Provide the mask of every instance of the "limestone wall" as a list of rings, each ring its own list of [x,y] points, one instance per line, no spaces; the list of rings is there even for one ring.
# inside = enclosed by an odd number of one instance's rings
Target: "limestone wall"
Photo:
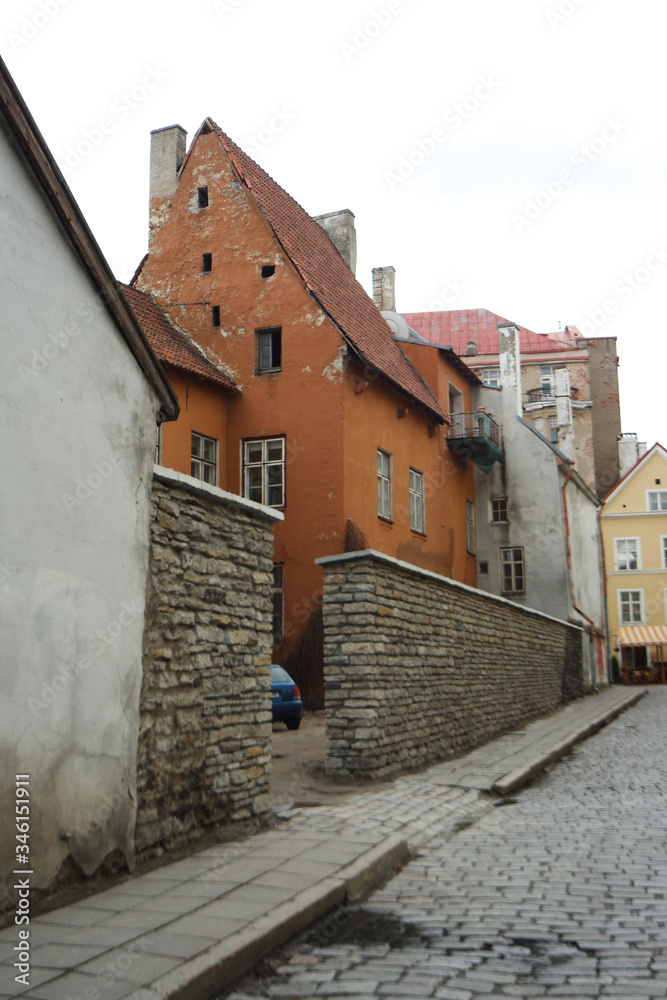
[[[283,515],[173,472],[156,468],[151,525],[151,569],[147,607],[138,758],[138,812],[136,838],[137,856],[143,857],[196,841],[212,827],[242,821],[260,821],[270,814],[269,779],[271,739],[270,683],[271,643],[272,524]]]
[[[362,776],[377,778],[465,752],[533,716],[543,714],[583,694],[581,629],[372,551],[365,551],[317,560],[324,568],[324,608],[327,771],[331,776]]]

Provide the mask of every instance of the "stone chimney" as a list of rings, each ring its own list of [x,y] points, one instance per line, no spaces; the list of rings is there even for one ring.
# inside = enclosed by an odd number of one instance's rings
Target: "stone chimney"
[[[523,417],[521,375],[520,336],[518,327],[513,324],[498,324],[499,356],[501,395],[500,401],[503,414],[503,423],[518,415]]]
[[[619,462],[619,478],[623,477],[646,452],[647,448],[646,443],[638,442],[638,437],[636,433],[629,432],[620,434],[617,439]]]
[[[376,307],[381,311],[396,311],[395,292],[395,268],[392,266],[373,268],[372,274],[373,292],[373,297]]]
[[[557,413],[558,441],[558,447],[571,462],[575,460],[573,417],[571,401],[570,379],[568,370],[563,368],[555,371],[555,390]]]
[[[356,274],[357,248],[354,215],[348,208],[337,212],[333,212],[313,217],[319,226],[327,233],[343,260],[354,275]]]
[[[152,234],[165,222],[166,208],[165,201],[173,196],[176,191],[178,182],[178,172],[185,158],[187,132],[179,125],[175,125],[151,131],[150,178],[149,241]]]

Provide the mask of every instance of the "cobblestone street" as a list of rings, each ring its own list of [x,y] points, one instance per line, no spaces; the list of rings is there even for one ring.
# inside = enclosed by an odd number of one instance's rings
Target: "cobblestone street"
[[[615,997],[630,1000],[667,996],[667,866],[665,797],[667,793],[667,689],[652,688],[646,697],[503,806],[480,811],[475,822],[452,835],[434,832],[420,847],[419,856],[364,903],[364,912],[340,911],[320,926],[316,939],[290,946],[227,994],[230,1000],[258,997],[364,1000],[371,998],[433,997],[442,1000],[470,1000],[489,996],[573,998]],[[387,930],[384,939],[366,918],[375,915],[375,924]]]

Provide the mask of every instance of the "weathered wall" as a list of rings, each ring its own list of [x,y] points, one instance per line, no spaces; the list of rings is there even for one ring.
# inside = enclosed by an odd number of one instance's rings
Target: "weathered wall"
[[[270,692],[272,525],[283,515],[168,470],[156,468],[152,499],[150,588],[147,606],[138,759],[137,853],[143,857],[196,840],[215,825],[267,818],[270,812],[269,781],[271,738]]]
[[[524,551],[525,573],[525,592],[513,601],[567,621],[570,608],[566,539],[556,455],[550,446],[517,415],[512,406],[512,390],[484,390],[487,412],[502,425],[504,464],[496,463],[489,474],[476,470],[477,520],[477,561],[489,564],[487,574],[478,573],[478,586],[495,595],[501,595],[500,548],[519,545]],[[502,524],[490,522],[490,499],[501,496],[508,497],[508,521]]]
[[[603,497],[619,479],[619,466],[617,440],[621,430],[620,403],[618,377],[618,362],[616,337],[588,339],[590,388],[591,398],[594,404],[592,415],[593,444],[595,455],[595,491],[599,497]]]
[[[536,715],[550,711],[562,703],[582,695],[582,630],[369,550],[321,560],[324,570],[325,679],[327,704],[327,771],[333,776],[385,777],[395,772],[459,754]]]
[[[3,363],[0,367],[0,466],[4,471],[0,502],[0,841],[3,845],[1,873],[13,884],[14,774],[29,773],[32,806],[30,822],[31,885],[42,890],[52,885],[62,866],[74,864],[89,875],[112,853],[133,864],[136,791],[135,772],[144,607],[148,560],[148,517],[158,400],[54,217],[14,151],[0,131],[0,272],[2,276]]]

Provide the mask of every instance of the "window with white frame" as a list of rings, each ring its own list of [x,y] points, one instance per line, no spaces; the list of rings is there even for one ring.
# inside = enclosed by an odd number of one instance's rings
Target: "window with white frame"
[[[619,612],[619,620],[621,624],[644,624],[644,611],[643,590],[621,590],[618,592]]]
[[[490,518],[492,523],[504,523],[508,521],[507,497],[496,497],[490,499]]]
[[[218,445],[217,440],[192,431],[191,436],[191,476],[210,484],[217,485],[218,478],[217,473]]]
[[[661,560],[662,568],[667,569],[667,536],[661,536]]]
[[[244,496],[248,499],[273,507],[281,507],[285,505],[285,437],[263,439],[243,442],[243,468]]]
[[[410,468],[409,473],[409,494],[410,516],[410,528],[414,531],[424,534],[425,530],[424,477],[422,473]]]
[[[544,418],[538,417],[533,420],[533,426],[538,432],[543,433],[544,427]]]
[[[639,567],[639,538],[615,538],[614,543],[615,571],[622,571],[637,570]]]
[[[649,512],[667,511],[667,490],[655,490],[651,491],[647,491],[647,508]]]
[[[481,369],[481,380],[485,386],[489,387],[500,388],[500,367],[491,367]]]
[[[280,645],[284,640],[284,563],[273,563],[273,570],[272,597],[272,621],[273,641],[274,645]]]
[[[558,443],[558,432],[557,415],[552,415],[548,417],[549,431],[549,439],[551,443],[556,444]]]
[[[378,506],[378,516],[387,520],[391,520],[392,516],[392,455],[378,448],[377,453]]]
[[[501,571],[501,594],[506,595],[512,594],[517,595],[525,592],[525,575],[524,552],[523,547],[509,547],[500,549]]]
[[[475,534],[474,511],[474,503],[466,499],[466,551],[471,554],[475,554]]]

